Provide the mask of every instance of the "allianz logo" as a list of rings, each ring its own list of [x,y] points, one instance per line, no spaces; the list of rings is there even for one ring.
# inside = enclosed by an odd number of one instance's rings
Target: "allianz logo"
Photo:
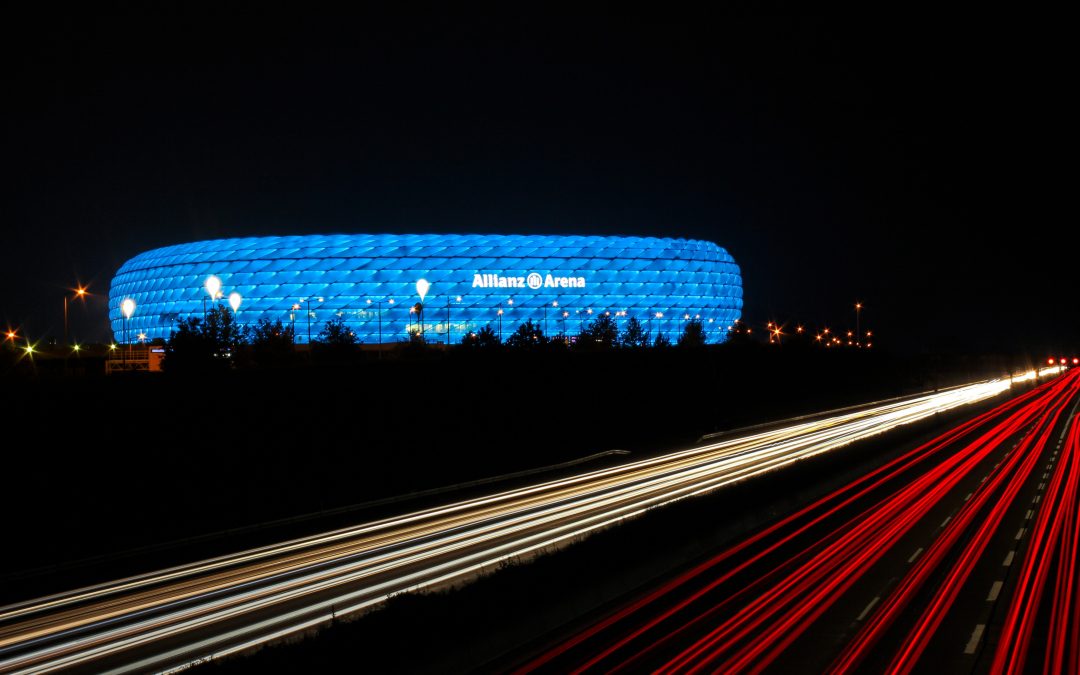
[[[542,288],[586,288],[585,278],[580,276],[555,276],[551,274],[542,275],[533,271],[526,276],[506,276],[490,273],[478,273],[474,275],[472,288],[528,288],[534,290]]]

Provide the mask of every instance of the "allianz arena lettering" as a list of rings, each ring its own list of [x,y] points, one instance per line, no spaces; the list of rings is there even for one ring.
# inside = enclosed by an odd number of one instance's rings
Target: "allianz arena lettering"
[[[484,274],[476,273],[473,280],[472,288],[529,288],[535,290],[542,288],[586,288],[586,278],[579,276],[555,276],[548,274],[543,277],[537,273],[532,273],[526,276],[504,276],[497,274]]]

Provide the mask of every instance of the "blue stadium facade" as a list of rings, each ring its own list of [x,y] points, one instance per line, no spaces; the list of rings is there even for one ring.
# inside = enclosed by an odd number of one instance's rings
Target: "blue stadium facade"
[[[424,279],[431,284],[424,301],[423,330],[428,341],[460,341],[464,334],[489,324],[506,338],[528,318],[540,323],[546,334],[574,334],[598,313],[611,312],[622,326],[629,317],[637,317],[654,338],[660,332],[674,341],[690,317],[704,321],[709,342],[721,342],[743,309],[740,268],[723,248],[707,241],[662,238],[506,235],[312,235],[209,240],[149,250],[124,263],[110,286],[110,322],[118,341],[126,339],[120,305],[128,297],[137,303],[126,330],[128,339],[167,337],[178,321],[201,314],[208,295],[204,284],[211,274],[221,280],[221,303],[234,291],[242,296],[238,317],[241,323],[252,324],[262,318],[294,324],[297,342],[307,342],[309,322],[313,339],[327,320],[341,316],[364,343],[400,341],[419,328],[417,315],[409,311],[419,300],[416,281]]]

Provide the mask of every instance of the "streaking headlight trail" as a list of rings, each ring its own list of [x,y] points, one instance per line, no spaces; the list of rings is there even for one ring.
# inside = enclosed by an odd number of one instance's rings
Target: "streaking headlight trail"
[[[488,571],[499,562],[569,541],[656,507],[722,487],[946,411],[988,399],[1009,389],[1013,379],[1003,378],[844,411],[763,431],[754,431],[689,449],[311,536],[49,596],[0,608],[0,671],[45,672],[79,665],[101,672],[165,671],[233,653],[381,603],[393,594],[462,581]]]

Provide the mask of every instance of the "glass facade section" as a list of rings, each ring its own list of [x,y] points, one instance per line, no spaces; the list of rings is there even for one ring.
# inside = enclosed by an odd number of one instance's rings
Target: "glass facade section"
[[[420,301],[416,286],[420,278],[431,283],[424,302],[423,327],[427,340],[459,342],[464,334],[490,324],[506,338],[530,317],[549,335],[574,334],[600,313],[611,312],[622,328],[630,317],[638,318],[654,339],[660,332],[674,342],[690,318],[703,320],[709,342],[721,342],[742,310],[742,284],[739,266],[723,248],[708,241],[662,238],[511,235],[311,235],[307,236],[240,238],[203,241],[149,250],[129,260],[119,269],[110,286],[110,324],[119,342],[125,338],[120,303],[130,297],[137,305],[127,325],[127,336],[168,337],[178,321],[199,315],[212,304],[204,284],[211,274],[221,279],[221,305],[236,291],[242,299],[237,316],[242,324],[253,324],[262,318],[294,325],[297,342],[307,342],[309,320],[314,339],[328,320],[341,316],[364,344],[405,340],[419,325],[419,317],[408,310]]]

